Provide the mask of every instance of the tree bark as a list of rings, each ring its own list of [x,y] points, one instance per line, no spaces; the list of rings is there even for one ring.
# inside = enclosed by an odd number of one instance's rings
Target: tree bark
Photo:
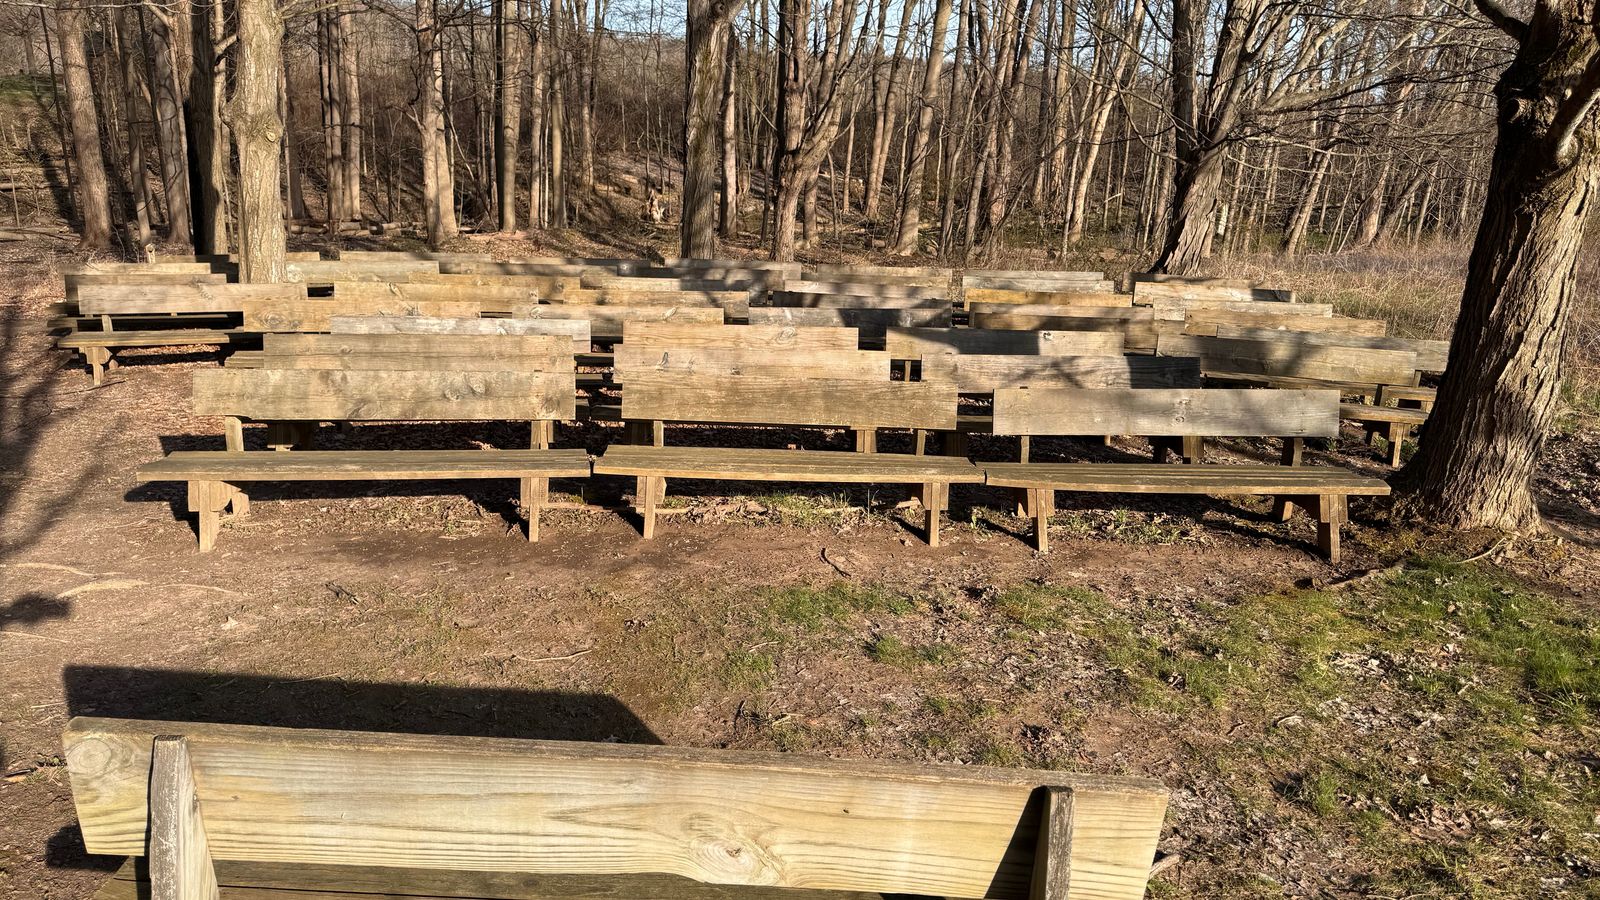
[[[86,249],[104,250],[110,247],[112,229],[108,182],[102,151],[100,130],[96,111],[85,43],[87,14],[81,0],[59,0],[56,10],[58,37],[62,62],[68,121],[71,127],[72,151],[77,167],[78,211],[82,221],[80,246]]]
[[[152,238],[150,215],[151,200],[147,175],[145,148],[148,108],[134,50],[139,44],[139,34],[135,20],[135,11],[124,8],[116,13],[122,63],[121,75],[123,91],[126,101],[126,121],[128,140],[129,185],[131,189],[134,208],[135,238],[140,249],[148,247]]]
[[[364,132],[359,74],[359,48],[356,41],[355,12],[347,8],[338,12],[336,19],[339,45],[336,57],[339,63],[340,95],[343,149],[342,154],[345,185],[341,193],[345,204],[341,221],[358,220],[363,219],[363,136]]]
[[[155,132],[161,148],[162,183],[168,211],[166,241],[171,244],[189,246],[193,242],[189,196],[189,177],[187,167],[187,139],[185,134],[181,87],[179,82],[175,57],[175,37],[172,16],[168,9],[147,0],[150,10],[149,46],[155,118]]]
[[[737,96],[738,50],[737,35],[730,34],[727,44],[727,54],[723,76],[721,149],[722,153],[722,172],[718,228],[719,238],[732,238],[737,231],[741,192],[739,170]]]
[[[871,221],[877,218],[890,145],[890,136],[896,123],[893,107],[895,84],[911,28],[912,18],[917,5],[916,0],[902,0],[901,18],[887,72],[883,72],[883,59],[876,60],[876,72],[882,73],[881,82],[874,84],[874,129],[869,152],[869,167],[863,195],[863,216]],[[877,48],[881,56],[883,46],[881,21]],[[886,12],[887,2],[880,6],[880,17]]]
[[[219,254],[228,252],[228,216],[224,200],[227,175],[227,154],[221,119],[223,82],[222,67],[215,50],[223,31],[221,0],[197,0],[190,9],[192,64],[190,68],[187,127],[191,165],[192,229],[196,253]]]
[[[1575,289],[1575,266],[1600,185],[1600,126],[1594,111],[1600,95],[1600,32],[1593,24],[1600,13],[1594,0],[1538,0],[1528,21],[1517,21],[1496,4],[1480,0],[1480,8],[1519,42],[1516,55],[1495,86],[1498,103],[1497,139],[1483,215],[1476,237],[1445,376],[1418,453],[1404,473],[1422,516],[1452,528],[1489,527],[1521,531],[1539,522],[1531,481],[1541,450],[1558,410],[1564,348]]]
[[[423,200],[429,247],[437,248],[445,241],[455,237],[458,231],[454,205],[454,181],[446,140],[444,106],[443,62],[436,16],[435,0],[417,0],[415,7],[419,68],[418,105],[417,116],[422,154]]]
[[[524,63],[525,54],[520,0],[498,0],[499,14],[499,42],[501,51],[496,60],[502,71],[498,86],[499,103],[498,108],[496,159],[498,183],[498,224],[500,232],[514,232],[517,228],[517,203],[516,176],[521,123],[521,94],[526,75]]]
[[[276,102],[282,64],[283,21],[277,0],[237,0],[236,80],[227,115],[239,158],[241,280],[248,283],[281,282],[285,276],[285,237],[282,195],[280,187],[280,143],[284,133]]]
[[[687,258],[715,258],[717,250],[717,193],[723,125],[722,120],[730,25],[743,0],[689,0],[685,57],[684,168],[680,233],[680,255]]]
[[[909,255],[917,251],[923,188],[935,109],[938,104],[941,72],[944,58],[944,46],[951,16],[952,0],[936,0],[928,56],[924,67],[922,91],[919,98],[917,126],[908,156],[906,173],[902,190],[901,216],[894,248],[896,255]]]

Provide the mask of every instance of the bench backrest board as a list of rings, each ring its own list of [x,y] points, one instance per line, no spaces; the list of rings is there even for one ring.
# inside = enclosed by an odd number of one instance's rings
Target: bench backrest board
[[[637,372],[677,373],[687,375],[764,375],[804,379],[823,379],[889,382],[891,358],[883,351],[841,350],[811,350],[785,353],[766,350],[731,349],[701,349],[632,345],[626,340],[615,350],[614,371],[617,382],[627,384]]]
[[[752,287],[735,285],[719,279],[680,277],[648,277],[626,276],[608,273],[604,274],[586,274],[580,277],[579,287],[587,289],[606,289],[629,292],[704,293],[738,291],[748,294]]]
[[[162,285],[111,285],[105,284],[81,285],[78,290],[79,311],[85,315],[127,315],[183,313],[242,313],[245,300],[264,299],[302,299],[307,296],[304,284],[239,284],[185,283]]]
[[[268,334],[263,336],[262,369],[336,369],[412,371],[451,371],[574,372],[574,346],[566,336],[536,335],[337,334]]]
[[[536,292],[540,298],[554,297],[563,290],[570,279],[564,276],[497,274],[478,274],[417,272],[410,274],[405,283],[464,287],[481,286],[520,288]]]
[[[1388,334],[1388,326],[1385,320],[1352,318],[1339,316],[1272,315],[1255,312],[1205,308],[1193,308],[1184,311],[1185,333],[1215,335],[1216,329],[1224,325],[1234,325],[1282,330],[1370,336],[1382,336]]]
[[[575,416],[576,379],[573,373],[492,371],[478,372],[306,369],[222,369],[194,373],[194,411],[200,415],[219,415],[270,421],[501,421],[568,420]]]
[[[415,260],[432,261],[457,260],[492,260],[491,256],[485,253],[444,252],[436,251],[381,251],[341,250],[339,254],[339,262],[402,262]]]
[[[320,261],[286,264],[285,281],[315,284],[329,284],[342,281],[404,281],[413,272],[439,272],[439,262],[432,260],[400,260],[402,261],[363,262]]]
[[[851,294],[865,296],[934,296],[947,298],[952,294],[947,279],[906,277],[892,282],[865,279],[853,280],[843,276],[831,277],[813,276],[802,279],[787,279],[782,286],[784,289],[801,292]]]
[[[1159,333],[1181,330],[1182,322],[1179,313],[1144,307],[1110,308],[1100,307],[1059,307],[1050,314],[1028,314],[1009,312],[975,312],[970,315],[971,326],[975,329],[1075,331],[1109,331],[1123,334],[1126,349],[1137,351],[1154,351]]]
[[[1103,273],[1074,273],[1018,272],[986,275],[969,273],[962,278],[962,290],[983,289],[1058,292],[1084,291],[1091,292],[1113,292],[1116,284],[1104,277]]]
[[[847,327],[859,329],[863,337],[875,341],[882,340],[886,329],[890,327],[949,327],[952,315],[950,308],[924,309],[840,308],[834,309],[783,307],[766,307],[750,309],[749,322],[753,325],[788,325],[804,327]]]
[[[734,271],[747,270],[773,272],[786,277],[798,278],[802,271],[802,264],[797,262],[780,262],[768,260],[746,260],[694,258],[673,258],[669,257],[658,263],[646,263],[641,265],[646,267],[673,270],[681,273],[686,272],[725,270]]]
[[[688,291],[638,290],[613,288],[576,289],[569,287],[551,298],[552,303],[569,305],[642,306],[712,307],[724,310],[732,317],[743,318],[747,313],[750,301],[749,294],[743,291]]]
[[[762,268],[739,265],[710,266],[699,268],[688,268],[642,264],[630,273],[635,277],[658,279],[681,279],[713,281],[725,284],[730,288],[767,290],[781,287],[786,277],[782,269]]]
[[[64,276],[65,300],[77,301],[79,288],[91,285],[144,285],[223,284],[228,282],[227,275],[219,273],[162,273],[140,272],[119,273],[111,272],[89,272],[80,274],[68,274]]]
[[[803,265],[802,278],[808,278],[819,275],[834,278],[840,276],[865,280],[879,280],[885,278],[940,278],[948,280],[954,277],[954,270],[948,267],[914,266],[878,266],[874,265],[813,263]]]
[[[1333,437],[1339,433],[1339,391],[1333,390],[1029,388],[1003,388],[994,392],[994,433],[1009,435],[1096,435],[1266,437]]]
[[[1026,387],[1122,388],[1197,388],[1201,386],[1201,373],[1197,360],[1141,356],[1041,356],[936,354],[923,357],[921,375],[922,381],[954,383],[961,393],[989,393],[1003,388]]]
[[[1410,351],[1416,354],[1416,369],[1426,372],[1444,372],[1448,359],[1449,341],[1381,336],[1377,337],[1333,333],[1303,332],[1242,326],[1218,325],[1215,334],[1217,338],[1280,342],[1288,344],[1321,345],[1384,350]]]
[[[482,303],[465,301],[413,301],[400,297],[391,296],[370,299],[313,298],[284,300],[274,299],[245,300],[243,304],[243,327],[249,331],[272,332],[328,332],[331,316],[419,316],[465,318],[480,316]]]
[[[63,275],[106,274],[202,274],[216,272],[230,264],[225,260],[137,262],[106,260],[87,261],[79,265],[63,268]]]
[[[980,304],[988,306],[1008,305],[1081,306],[1116,307],[1132,305],[1132,295],[1105,291],[1012,290],[984,288],[971,288],[964,291],[964,300],[970,309]]]
[[[450,260],[439,263],[439,271],[444,274],[503,275],[517,276],[564,277],[578,278],[590,274],[617,274],[622,267],[619,263],[599,264],[584,261],[560,262],[555,261],[543,262],[532,261],[513,262],[464,260]]]
[[[1149,305],[1159,309],[1183,311],[1201,309],[1218,310],[1286,317],[1296,316],[1309,317],[1332,317],[1333,311],[1332,304],[1306,303],[1292,303],[1273,301],[1227,299],[1215,299],[1157,298],[1153,304],[1135,294],[1135,305]]]
[[[1255,283],[1247,279],[1237,279],[1194,276],[1184,276],[1161,273],[1144,273],[1134,272],[1129,275],[1130,284],[1149,283],[1167,283],[1196,286],[1228,288],[1249,290],[1257,289]],[[1285,296],[1285,300],[1293,299]]]
[[[1293,301],[1294,291],[1279,289],[1170,281],[1153,282],[1149,281],[1134,281],[1133,292],[1136,303],[1154,305],[1170,304],[1181,301],[1199,305],[1218,305],[1230,302],[1244,301],[1285,303]]]
[[[1161,356],[1190,357],[1198,359],[1204,374],[1241,374],[1296,377],[1348,383],[1405,385],[1413,383],[1417,369],[1416,353],[1408,351],[1342,347],[1273,340],[1247,340],[1164,333],[1158,340],[1157,354]]]
[[[841,378],[792,377],[785,375],[710,375],[652,372],[631,373],[622,394],[623,419],[691,422],[953,430],[956,425],[957,392],[952,384],[852,380]]]
[[[623,325],[623,345],[649,348],[714,349],[784,351],[855,350],[859,345],[859,332],[854,328],[739,325],[701,325],[672,322],[629,321]]]
[[[723,324],[726,320],[725,311],[718,307],[661,306],[651,305],[638,306],[571,304],[517,304],[510,310],[511,318],[540,319],[584,319],[590,322],[591,336],[597,339],[618,339],[622,337],[625,324],[629,322],[672,322],[702,326]]]
[[[516,302],[537,302],[550,296],[549,292],[540,290],[538,285],[467,285],[409,281],[399,282],[341,281],[333,283],[333,297],[336,301],[349,299],[362,300],[397,298],[413,301],[437,302],[441,301],[474,302],[504,306]]]
[[[1124,339],[1122,333],[1109,331],[1064,331],[996,330],[973,328],[888,328],[884,346],[893,359],[917,359],[936,354],[954,354],[1076,356],[1118,356],[1124,353]]]
[[[498,335],[546,335],[570,338],[576,352],[586,352],[591,346],[590,323],[588,319],[450,318],[420,316],[332,316],[329,321],[329,332],[333,334]]]
[[[79,823],[89,853],[142,856],[152,821],[153,749],[157,735],[182,737],[210,855],[216,859],[582,875],[664,873],[713,884],[823,889],[1017,900],[1039,895],[1058,900],[1135,900],[1142,898],[1166,806],[1167,792],[1154,780],[1049,771],[830,759],[793,754],[596,743],[409,735],[78,718],[69,721],[63,740]],[[1041,857],[1060,867],[1056,893],[1030,894]]]
[[[896,309],[952,309],[952,301],[946,297],[920,294],[906,295],[877,295],[783,290],[771,293],[763,305],[774,307],[840,309],[863,308]]]

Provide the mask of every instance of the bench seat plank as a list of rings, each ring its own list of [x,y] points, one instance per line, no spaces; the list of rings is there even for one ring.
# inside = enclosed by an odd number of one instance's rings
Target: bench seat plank
[[[1330,467],[1308,466],[1239,465],[1179,466],[1149,463],[986,463],[981,465],[987,484],[1005,487],[1043,487],[1084,492],[1197,494],[1225,493],[1252,495],[1342,493],[1347,495],[1388,496],[1391,488],[1381,480]]]
[[[194,344],[226,344],[243,337],[255,338],[256,332],[236,328],[214,329],[173,328],[133,331],[81,331],[60,337],[57,341],[57,347],[73,349],[88,347],[139,347],[180,346]]]
[[[296,481],[467,479],[533,477],[585,477],[590,471],[586,452],[579,449],[551,449],[547,450],[411,450],[260,452],[244,451],[179,451],[138,468],[138,477],[145,480]]]
[[[764,481],[811,481],[845,483],[920,483],[930,481],[954,483],[982,483],[982,472],[966,459],[903,454],[763,449],[740,449],[612,445],[594,463],[595,474]]]

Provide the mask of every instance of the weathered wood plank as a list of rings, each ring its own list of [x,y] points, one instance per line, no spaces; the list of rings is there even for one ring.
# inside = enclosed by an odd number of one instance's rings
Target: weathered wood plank
[[[80,285],[77,294],[79,310],[84,316],[194,313],[241,313],[245,300],[264,299],[302,299],[306,297],[305,285],[301,284],[228,284],[205,282],[188,282],[180,284],[106,284]]]
[[[970,315],[971,326],[976,329],[1070,331],[1108,331],[1123,334],[1126,350],[1154,351],[1158,335],[1168,330],[1182,330],[1181,315],[1176,311],[1167,311],[1148,308],[1058,307],[1054,314],[1043,315],[1008,312],[975,312]]]
[[[804,379],[809,378],[889,382],[891,361],[888,354],[880,351],[844,350],[811,350],[795,353],[773,352],[767,349],[698,349],[630,344],[626,339],[615,351],[615,373],[618,383],[628,384],[638,372],[678,373],[686,375],[758,375]]]
[[[687,349],[735,349],[784,351],[853,350],[859,347],[859,333],[856,329],[843,327],[801,327],[785,325],[710,325],[662,322],[628,321],[623,326],[623,344],[638,347],[669,347]]]
[[[552,260],[546,261],[495,261],[453,260],[440,262],[439,269],[441,273],[457,275],[535,276],[580,278],[588,274],[617,274],[622,268],[631,267],[635,261],[585,261],[580,259],[567,261]]]
[[[299,451],[290,453],[179,451],[139,467],[136,477],[149,481],[193,480],[282,481],[423,480],[450,478],[477,479],[533,477],[550,478],[585,477],[591,470],[587,453],[580,449],[483,450]]]
[[[1304,494],[1330,492],[1370,496],[1387,496],[1391,490],[1385,482],[1339,468],[1319,466],[1229,465],[1180,466],[1140,463],[983,463],[987,484],[1004,487],[1052,487],[1063,490],[1115,493],[1221,494]]]
[[[356,250],[342,249],[339,254],[339,261],[366,263],[379,262],[434,261],[453,261],[480,260],[487,261],[493,259],[489,254],[478,252],[451,252],[422,250],[418,251]]]
[[[1113,355],[1099,356],[1049,356],[930,354],[922,358],[922,381],[954,383],[961,393],[989,393],[1002,388],[1039,387],[1111,388],[1200,388],[1201,374],[1198,361],[1189,359]]]
[[[91,285],[151,285],[204,284],[227,284],[227,275],[219,273],[161,273],[139,272],[87,272],[79,274],[68,274],[64,276],[65,298],[69,304],[76,304],[80,287]]]
[[[866,280],[855,281],[839,276],[788,280],[781,286],[785,290],[801,293],[832,294],[878,297],[931,297],[950,299],[951,293],[947,279],[931,278],[910,278],[889,282]]]
[[[865,428],[913,428],[948,430],[955,428],[957,393],[952,384],[863,381],[757,375],[723,376],[641,372],[629,376],[623,395],[623,418],[635,420],[834,426]]]
[[[77,718],[68,723],[64,741],[80,825],[89,853],[137,855],[143,851],[152,734],[169,733],[186,737],[213,857],[221,860],[587,874],[666,873],[708,882],[993,898],[1027,897],[1034,863],[1041,786],[1068,786],[1082,804],[1075,815],[1071,878],[1079,898],[1130,900],[1141,897],[1166,804],[1166,792],[1151,780],[981,767],[943,767],[647,746],[413,736]]]
[[[431,260],[397,260],[376,262],[348,262],[334,261],[294,262],[286,264],[285,281],[319,284],[348,281],[403,281],[412,272],[440,272],[438,261]]]
[[[56,346],[69,349],[80,349],[90,347],[159,347],[192,345],[227,344],[238,340],[254,338],[254,333],[233,329],[196,329],[175,328],[138,331],[77,332],[57,338]]]
[[[1235,308],[1229,304],[1242,302],[1293,303],[1293,292],[1288,290],[1213,284],[1200,284],[1184,281],[1136,281],[1133,288],[1134,302],[1141,305],[1173,305],[1177,304],[1221,308]],[[1327,304],[1295,304],[1312,307],[1319,307]]]
[[[1042,292],[1074,292],[1109,293],[1115,291],[1115,283],[1104,278],[1090,279],[1048,277],[1053,273],[1024,273],[1008,276],[964,276],[962,280],[963,291],[978,290],[1031,291]]]
[[[413,301],[399,296],[369,299],[340,299],[318,298],[283,300],[248,300],[244,301],[243,320],[245,329],[262,332],[326,332],[330,330],[332,316],[422,316],[438,318],[474,318],[481,314],[483,304],[469,301]]]
[[[965,291],[964,296],[968,308],[974,308],[977,304],[1051,307],[1072,306],[1118,307],[1132,305],[1132,295],[1106,291],[1013,290],[982,288],[972,288]]]
[[[426,316],[336,316],[329,318],[329,332],[335,334],[361,334],[558,335],[571,337],[578,352],[586,352],[591,345],[590,322],[587,318],[446,318]]]
[[[862,452],[613,445],[595,462],[595,474],[630,475],[650,475],[669,478],[702,478],[735,480],[852,483],[978,483],[982,477],[976,466],[966,459],[956,457]]]
[[[783,325],[805,327],[846,327],[859,329],[865,338],[882,341],[886,329],[890,327],[950,327],[952,312],[948,309],[866,309],[862,308],[824,309],[783,307],[779,308],[752,308],[749,313],[750,325]]]
[[[152,900],[217,900],[219,892],[185,741],[182,737],[158,736],[153,738],[149,794],[150,835],[147,850],[152,888]]]
[[[1066,356],[1120,355],[1125,351],[1122,333],[1106,331],[1055,331],[937,328],[888,328],[885,339],[886,349],[893,359],[916,359],[935,354],[1000,354]]]
[[[1185,333],[1215,335],[1216,329],[1224,325],[1237,325],[1293,331],[1381,336],[1387,334],[1388,326],[1385,321],[1334,316],[1279,315],[1223,309],[1194,308],[1184,311]]]
[[[333,283],[333,297],[335,301],[355,300],[365,302],[394,299],[416,302],[474,302],[483,305],[491,304],[508,308],[511,303],[540,301],[551,298],[552,292],[540,290],[538,285],[473,285],[410,281],[402,282],[341,281]]]
[[[576,385],[573,374],[534,372],[428,372],[236,369],[227,368],[194,373],[194,411],[200,415],[228,415],[268,421],[489,421],[550,419],[567,420],[574,417]]]
[[[1448,361],[1449,341],[1317,332],[1300,332],[1277,329],[1229,325],[1218,325],[1215,334],[1217,338],[1277,342],[1294,345],[1336,346],[1378,350],[1410,351],[1416,354],[1416,369],[1426,372],[1443,372]]]
[[[905,295],[878,295],[843,293],[823,293],[795,290],[774,291],[768,298],[764,306],[794,308],[848,309],[860,308],[877,309],[920,309],[947,310],[952,308],[952,302],[946,297],[917,294]]]
[[[546,304],[517,304],[511,308],[511,317],[515,319],[583,319],[589,321],[589,332],[592,337],[606,339],[621,338],[624,325],[630,322],[671,322],[694,325],[722,325],[727,319],[727,313],[723,309],[713,306],[597,306],[586,304]]]
[[[723,292],[735,289],[722,280],[703,278],[662,277],[662,278],[592,273],[580,276],[580,288],[592,290],[603,289],[624,292],[649,292],[653,291],[700,294]],[[748,287],[743,291],[748,295]]]
[[[1417,370],[1416,354],[1411,351],[1371,349],[1289,342],[1233,339],[1179,334],[1163,334],[1158,339],[1157,355],[1197,357],[1204,373],[1223,375],[1233,373],[1310,378],[1335,382],[1377,384],[1412,384]]]
[[[360,370],[575,372],[573,342],[564,335],[318,334],[264,334],[261,369],[343,369]]]
[[[1164,389],[1003,388],[994,392],[994,434],[1017,435],[1090,435],[1332,437],[1339,433],[1338,391],[1328,390]]]

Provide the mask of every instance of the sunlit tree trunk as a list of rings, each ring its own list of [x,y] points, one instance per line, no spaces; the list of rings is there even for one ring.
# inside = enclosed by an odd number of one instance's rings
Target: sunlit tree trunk
[[[911,254],[917,251],[924,179],[931,142],[935,109],[938,103],[945,42],[951,16],[952,0],[936,0],[928,57],[925,63],[921,94],[917,101],[918,109],[917,125],[907,159],[907,169],[904,181],[900,221],[893,251],[899,255]]]
[[[285,276],[285,233],[280,177],[280,142],[283,137],[283,124],[279,117],[277,97],[282,63],[283,20],[277,0],[237,0],[236,80],[228,109],[229,125],[236,144],[239,163],[241,280],[249,283],[282,282]]]
[[[76,164],[78,211],[81,221],[81,246],[87,249],[104,250],[110,247],[112,229],[107,175],[102,153],[101,138],[85,44],[87,14],[81,0],[59,0],[57,7],[57,31],[63,70],[67,118],[71,128],[73,158]]]

